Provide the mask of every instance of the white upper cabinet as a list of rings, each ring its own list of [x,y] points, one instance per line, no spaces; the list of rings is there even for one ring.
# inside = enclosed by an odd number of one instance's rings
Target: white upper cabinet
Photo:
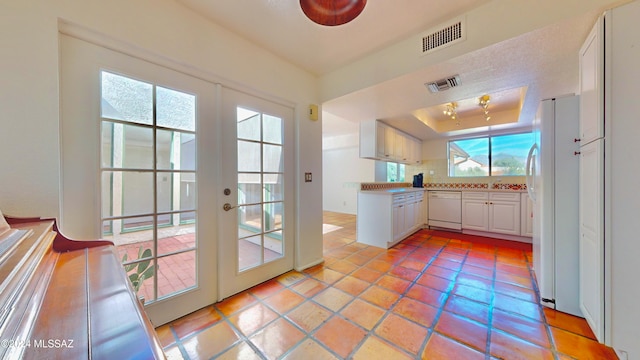
[[[390,162],[397,162],[407,164],[417,164],[421,162],[422,148],[422,142],[419,140],[407,134],[377,120],[360,122],[360,157],[365,158]]]
[[[594,140],[604,137],[604,93],[604,63],[603,34],[604,29],[602,17],[600,18],[585,41],[579,53],[580,59],[580,80],[579,84],[580,102],[580,136],[581,146],[589,143]]]

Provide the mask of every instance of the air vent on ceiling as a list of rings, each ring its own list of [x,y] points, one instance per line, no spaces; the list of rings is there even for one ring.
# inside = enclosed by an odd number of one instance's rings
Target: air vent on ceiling
[[[450,77],[438,80],[431,82],[425,83],[425,86],[433,93],[434,93],[450,89],[450,88],[455,87],[460,85],[460,80],[459,75],[455,75]]]
[[[421,54],[424,55],[436,50],[449,46],[466,39],[466,27],[464,23],[464,18],[460,18],[442,27],[438,27],[438,30],[432,30],[422,35],[421,40]]]

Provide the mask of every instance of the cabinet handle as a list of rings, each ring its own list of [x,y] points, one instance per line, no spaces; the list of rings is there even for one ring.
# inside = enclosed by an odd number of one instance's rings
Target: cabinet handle
[[[579,138],[574,138],[574,142],[579,142],[582,140]]]
[[[582,153],[578,151],[574,151],[574,156],[579,155]]]

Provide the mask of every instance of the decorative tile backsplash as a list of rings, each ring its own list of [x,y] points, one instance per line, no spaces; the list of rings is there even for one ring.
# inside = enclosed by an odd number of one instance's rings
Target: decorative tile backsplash
[[[497,183],[493,184],[491,188],[489,188],[489,184],[485,183],[425,183],[424,187],[428,189],[449,189],[472,190],[476,189],[479,190],[486,190],[490,189],[495,190],[505,190],[522,191],[527,189],[526,184],[519,184]],[[361,190],[380,190],[398,188],[412,187],[412,183],[398,183],[394,182],[392,183],[361,183],[360,186]]]
[[[525,184],[517,184],[499,183],[495,183],[490,189],[489,184],[485,183],[428,183],[424,184],[424,188],[435,189],[461,189],[468,190],[472,189],[485,190],[489,189],[496,190],[507,190],[520,191],[528,189]]]
[[[518,191],[527,190],[527,188],[526,184],[516,184],[500,183],[496,183],[495,185],[494,183],[492,189],[503,190],[511,190]]]
[[[433,188],[436,189],[478,189],[480,190],[484,189],[488,189],[488,184],[484,183],[425,183],[423,187],[431,189]]]
[[[412,187],[412,183],[391,182],[393,183],[361,183],[361,190],[380,190],[398,188]]]

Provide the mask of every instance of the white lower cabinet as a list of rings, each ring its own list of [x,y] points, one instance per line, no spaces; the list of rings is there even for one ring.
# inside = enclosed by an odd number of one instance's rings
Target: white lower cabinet
[[[462,226],[463,230],[471,230],[521,236],[520,229],[521,216],[520,201],[520,193],[484,192],[473,192],[463,192],[462,197]]]
[[[489,205],[489,232],[508,234],[513,235],[520,235],[520,200],[518,195],[518,201],[506,201],[490,200]]]
[[[520,236],[533,237],[533,202],[530,198],[527,193],[521,193],[521,229]]]
[[[462,228],[467,229],[481,231],[488,231],[489,227],[488,192],[463,192],[462,197]]]
[[[393,240],[394,242],[402,239],[406,231],[405,228],[405,215],[406,211],[405,206],[405,195],[398,195],[393,197],[393,210],[392,214],[393,222]]]
[[[386,248],[390,247],[401,241],[422,227],[424,223],[422,215],[423,211],[424,191],[410,191],[398,194],[392,192],[376,191],[361,191],[358,195],[357,234],[357,241],[366,244]]]

